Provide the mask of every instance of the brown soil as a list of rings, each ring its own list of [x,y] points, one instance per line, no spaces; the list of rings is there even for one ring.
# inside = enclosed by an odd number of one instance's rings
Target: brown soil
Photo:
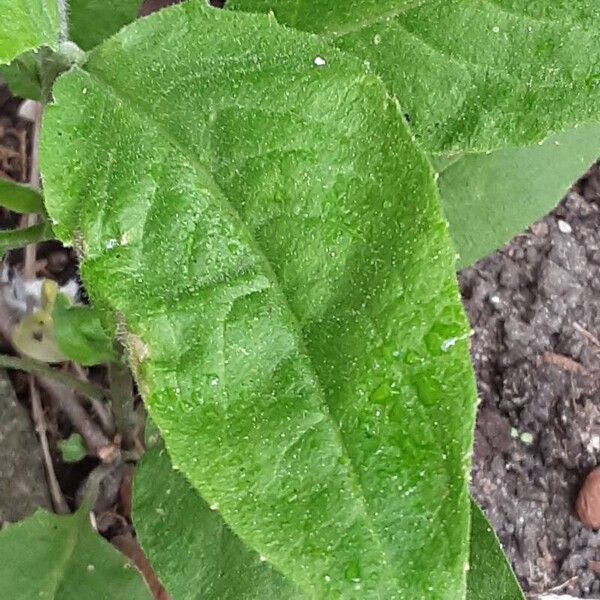
[[[571,191],[555,211],[505,247],[460,273],[464,302],[474,330],[472,352],[481,401],[476,434],[472,490],[496,529],[526,591],[543,592],[565,583],[562,592],[585,597],[599,597],[600,533],[586,529],[575,517],[574,502],[579,488],[587,473],[599,463],[600,455],[600,343],[595,338],[600,337],[600,168],[595,168]]]

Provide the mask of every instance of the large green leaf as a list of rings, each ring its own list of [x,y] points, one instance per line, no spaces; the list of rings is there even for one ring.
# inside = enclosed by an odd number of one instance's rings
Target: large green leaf
[[[69,31],[71,39],[83,49],[88,50],[100,43],[136,18],[142,0],[69,0]]]
[[[467,581],[468,587],[467,600],[523,600],[524,596],[510,565],[505,556],[496,535],[479,506],[473,500],[471,516],[471,558]]]
[[[367,60],[401,102],[419,139],[429,153],[490,150],[507,145],[524,145],[539,141],[548,135],[600,117],[600,4],[595,0],[397,0],[337,0],[325,3],[315,0],[230,0],[226,5],[237,9],[255,11],[273,10],[279,21],[297,28],[318,33],[338,46]]]
[[[47,206],[64,241],[78,241],[83,257],[82,276],[97,307],[115,313],[149,411],[163,435],[173,461],[241,539],[302,589],[316,596],[365,594],[386,597],[462,597],[465,589],[469,512],[467,485],[475,396],[466,339],[468,329],[459,299],[449,238],[440,214],[431,169],[409,137],[395,104],[377,78],[364,72],[362,65],[316,38],[278,26],[271,18],[211,10],[198,1],[160,12],[129,27],[93,52],[84,70],[76,67],[59,79],[43,128],[42,160]]]
[[[151,600],[151,595],[140,575],[126,559],[97,533],[91,529],[88,510],[84,508],[71,516],[59,516],[41,511],[21,522],[7,527],[0,532],[0,596],[12,600],[29,600],[41,598],[49,600]]]
[[[398,98],[421,145],[438,161],[449,154],[468,152],[467,164],[458,165],[441,180],[441,194],[462,267],[487,254],[553,208],[567,188],[600,154],[600,142],[596,126],[577,128],[581,123],[598,122],[600,115],[600,4],[595,0],[367,0],[321,2],[316,0],[228,0],[227,7],[252,11],[272,11],[280,22],[318,34],[345,50],[362,58],[383,78],[390,92]],[[520,149],[564,131],[564,146],[552,152],[549,146]]]
[[[555,206],[571,185],[597,157],[600,144],[600,124],[589,124],[550,137],[542,143],[520,148],[504,148],[488,153],[463,154],[456,157],[435,157],[433,164],[440,164],[438,184],[446,217],[451,222],[453,239],[459,252],[458,268],[465,267],[500,246],[546,214]]]
[[[59,30],[59,20],[57,4],[57,0],[0,0],[0,64],[8,63],[21,54],[29,50],[34,50],[42,46],[55,48],[58,44]]]
[[[260,557],[247,549],[223,522],[217,511],[211,510],[181,474],[173,469],[166,450],[160,445],[146,453],[136,470],[133,492],[133,518],[138,538],[154,569],[174,600],[269,600],[298,600],[305,597],[268,564],[260,561]],[[523,600],[523,594],[494,532],[480,508],[472,500],[471,513],[470,559],[467,581],[467,600]]]
[[[231,532],[218,513],[210,508],[190,485],[182,474],[173,470],[166,449],[158,447],[147,452],[136,469],[133,497],[133,518],[138,538],[156,573],[174,600],[298,600],[305,597],[268,563],[261,561],[258,554],[250,550]]]

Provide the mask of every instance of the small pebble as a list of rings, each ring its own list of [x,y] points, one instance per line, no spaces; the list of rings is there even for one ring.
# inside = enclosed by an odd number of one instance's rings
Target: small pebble
[[[576,512],[581,522],[587,527],[593,529],[600,529],[600,468],[596,468],[588,475],[581,488],[576,503]]]
[[[569,223],[563,220],[558,220],[558,227],[559,231],[563,233],[568,234],[572,232],[572,228]]]
[[[316,56],[318,57],[315,57],[314,62],[315,66],[320,67],[322,67],[326,65],[327,64],[325,59],[320,56]]]

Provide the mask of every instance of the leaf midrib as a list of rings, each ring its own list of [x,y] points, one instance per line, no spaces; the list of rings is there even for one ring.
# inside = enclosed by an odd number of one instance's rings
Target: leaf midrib
[[[156,130],[187,159],[194,168],[212,182],[217,193],[217,198],[221,200],[229,214],[236,220],[251,241],[251,247],[262,262],[268,278],[280,297],[283,304],[291,318],[300,352],[304,355],[312,372],[316,390],[320,398],[325,416],[330,423],[349,466],[349,475],[355,491],[355,497],[360,504],[366,525],[378,547],[388,574],[398,589],[402,589],[391,566],[386,546],[381,539],[381,535],[374,526],[370,513],[367,509],[369,505],[366,499],[365,491],[355,465],[347,448],[340,426],[332,415],[328,401],[319,377],[313,364],[311,355],[308,351],[300,323],[287,298],[271,264],[260,245],[237,211],[215,181],[209,169],[190,153],[160,120],[158,114],[150,114],[142,110],[139,103],[114,85],[114,83],[87,69],[80,69],[130,111],[135,117],[146,125],[153,123]],[[231,529],[236,529],[230,525]]]

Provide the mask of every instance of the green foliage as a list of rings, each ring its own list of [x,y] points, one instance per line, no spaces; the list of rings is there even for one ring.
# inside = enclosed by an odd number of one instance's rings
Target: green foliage
[[[467,600],[524,600],[524,596],[509,563],[503,553],[502,549],[494,531],[489,524],[483,512],[476,503],[472,501],[471,524],[471,558],[467,581],[468,587]]]
[[[181,473],[173,470],[166,449],[160,444],[147,452],[136,470],[133,499],[133,518],[138,538],[156,573],[174,600],[288,600],[306,598],[302,593],[283,577],[267,562],[261,561],[259,555],[249,549],[232,533],[216,510],[211,510]]]
[[[445,215],[451,223],[465,225],[460,227],[455,226],[452,232],[455,243],[460,253],[458,264],[459,268],[465,267],[500,246],[546,214],[560,199],[572,184],[598,156],[600,135],[600,124],[589,124],[552,136],[543,142],[519,148],[504,148],[488,153],[465,154],[445,162],[447,167],[441,167],[438,183]],[[435,166],[439,159],[433,161]]]
[[[52,316],[54,328],[54,337],[61,352],[71,360],[85,366],[99,364],[112,361],[116,358],[113,339],[105,332],[98,310],[88,306],[74,306],[68,297],[60,293],[56,299],[52,312]]]
[[[21,213],[45,213],[43,198],[39,192],[31,187],[0,178],[0,205],[14,212]]]
[[[141,392],[170,452],[151,450],[137,473],[133,514],[142,543],[175,600],[334,597],[518,599],[523,597],[480,510],[470,509],[467,482],[476,396],[468,356],[468,330],[454,276],[454,251],[439,206],[432,163],[463,266],[503,242],[546,210],[598,153],[600,10],[592,0],[499,0],[484,4],[463,0],[367,0],[348,2],[229,0],[229,11],[213,11],[199,1],[186,3],[130,26],[85,55],[64,34],[87,51],[136,17],[138,1],[71,0],[67,23],[60,25],[56,0],[0,0],[0,63],[14,62],[2,71],[17,92],[47,101],[54,78],[63,70],[45,117],[41,155],[47,206],[60,239],[81,251],[83,280],[96,308],[70,306],[66,299],[23,320],[15,334],[44,331],[58,360],[68,357],[86,365],[114,360],[113,342],[102,325],[116,322]],[[6,597],[149,597],[139,580],[88,526],[85,510],[65,519],[41,514],[0,534],[0,565]],[[26,213],[41,202],[33,191],[0,183],[0,194]],[[51,229],[46,225],[6,234],[6,248],[46,238]],[[4,356],[2,362],[45,373],[48,366]],[[19,574],[46,566],[51,574],[24,583],[13,565]],[[81,457],[76,438],[64,442],[65,459]],[[111,390],[126,380],[113,362]],[[242,11],[271,12],[276,16],[242,15]]]
[[[25,228],[12,230],[0,230],[0,255],[12,249],[20,248],[28,244],[41,242],[52,239],[54,237],[51,226],[47,223],[42,223],[37,225]]]
[[[292,586],[268,563],[260,561],[260,557],[247,549],[225,524],[217,511],[210,509],[181,473],[174,470],[161,442],[148,451],[136,470],[133,492],[133,518],[138,538],[156,573],[174,600],[269,600],[299,600],[307,597]],[[510,566],[504,556],[496,536],[479,507],[472,501],[472,517],[469,567],[467,582],[467,600],[522,600],[523,596]]]
[[[83,49],[88,50],[100,43],[136,18],[142,0],[69,0],[69,27],[71,39]]]
[[[508,145],[529,145],[549,135],[600,117],[600,32],[598,28],[600,9],[596,0],[565,1],[497,0],[492,3],[478,3],[467,0],[397,0],[350,2],[339,0],[323,3],[318,0],[231,0],[227,5],[238,10],[273,11],[278,21],[297,28],[317,33],[343,49],[368,60],[370,65],[383,79],[410,116],[411,127],[426,150],[432,154],[491,150]]]
[[[41,78],[41,58],[39,52],[34,51],[30,51],[20,55],[7,65],[0,65],[0,76],[8,85],[13,94],[20,97],[40,101],[42,96],[41,89],[42,85]]]
[[[84,458],[87,454],[87,450],[82,437],[78,433],[73,433],[68,438],[58,441],[58,445],[63,461],[67,463],[73,463],[78,462]]]
[[[442,199],[462,267],[487,254],[554,207],[568,186],[600,155],[600,138],[596,135],[598,125],[576,129],[579,124],[598,123],[600,116],[600,9],[597,0],[560,1],[502,0],[482,3],[469,0],[364,0],[360,2],[307,0],[229,0],[226,7],[248,11],[273,12],[279,22],[319,34],[340,48],[362,58],[383,79],[389,91],[397,97],[421,146],[436,160],[460,153],[468,153],[467,165],[458,165],[439,183]],[[564,139],[566,147],[554,153],[550,147],[555,139]],[[551,140],[538,153],[533,145],[551,136]],[[534,179],[527,185],[528,174]]]
[[[104,600],[120,598],[131,600],[151,600],[151,595],[139,574],[118,551],[91,529],[89,519],[89,508],[84,505],[77,513],[67,516],[59,516],[40,511],[20,523],[11,525],[0,531],[0,587],[2,597],[12,600],[30,600],[40,598],[60,600]]]
[[[93,51],[84,69],[75,67],[56,82],[54,105],[47,110],[43,133],[42,163],[48,209],[63,240],[83,239],[82,277],[96,305],[120,316],[126,345],[149,411],[162,432],[174,463],[247,545],[310,595],[357,594],[401,597],[464,596],[469,504],[466,486],[475,401],[466,340],[468,330],[456,288],[453,253],[439,209],[430,167],[412,141],[395,104],[377,78],[365,72],[362,64],[313,37],[280,27],[272,19],[211,10],[193,1],[139,22]],[[159,42],[176,30],[167,49]]]
[[[58,44],[59,30],[59,21],[58,8],[56,0],[0,0],[0,64],[10,63],[16,57],[29,50],[35,50],[42,46],[56,48]]]

